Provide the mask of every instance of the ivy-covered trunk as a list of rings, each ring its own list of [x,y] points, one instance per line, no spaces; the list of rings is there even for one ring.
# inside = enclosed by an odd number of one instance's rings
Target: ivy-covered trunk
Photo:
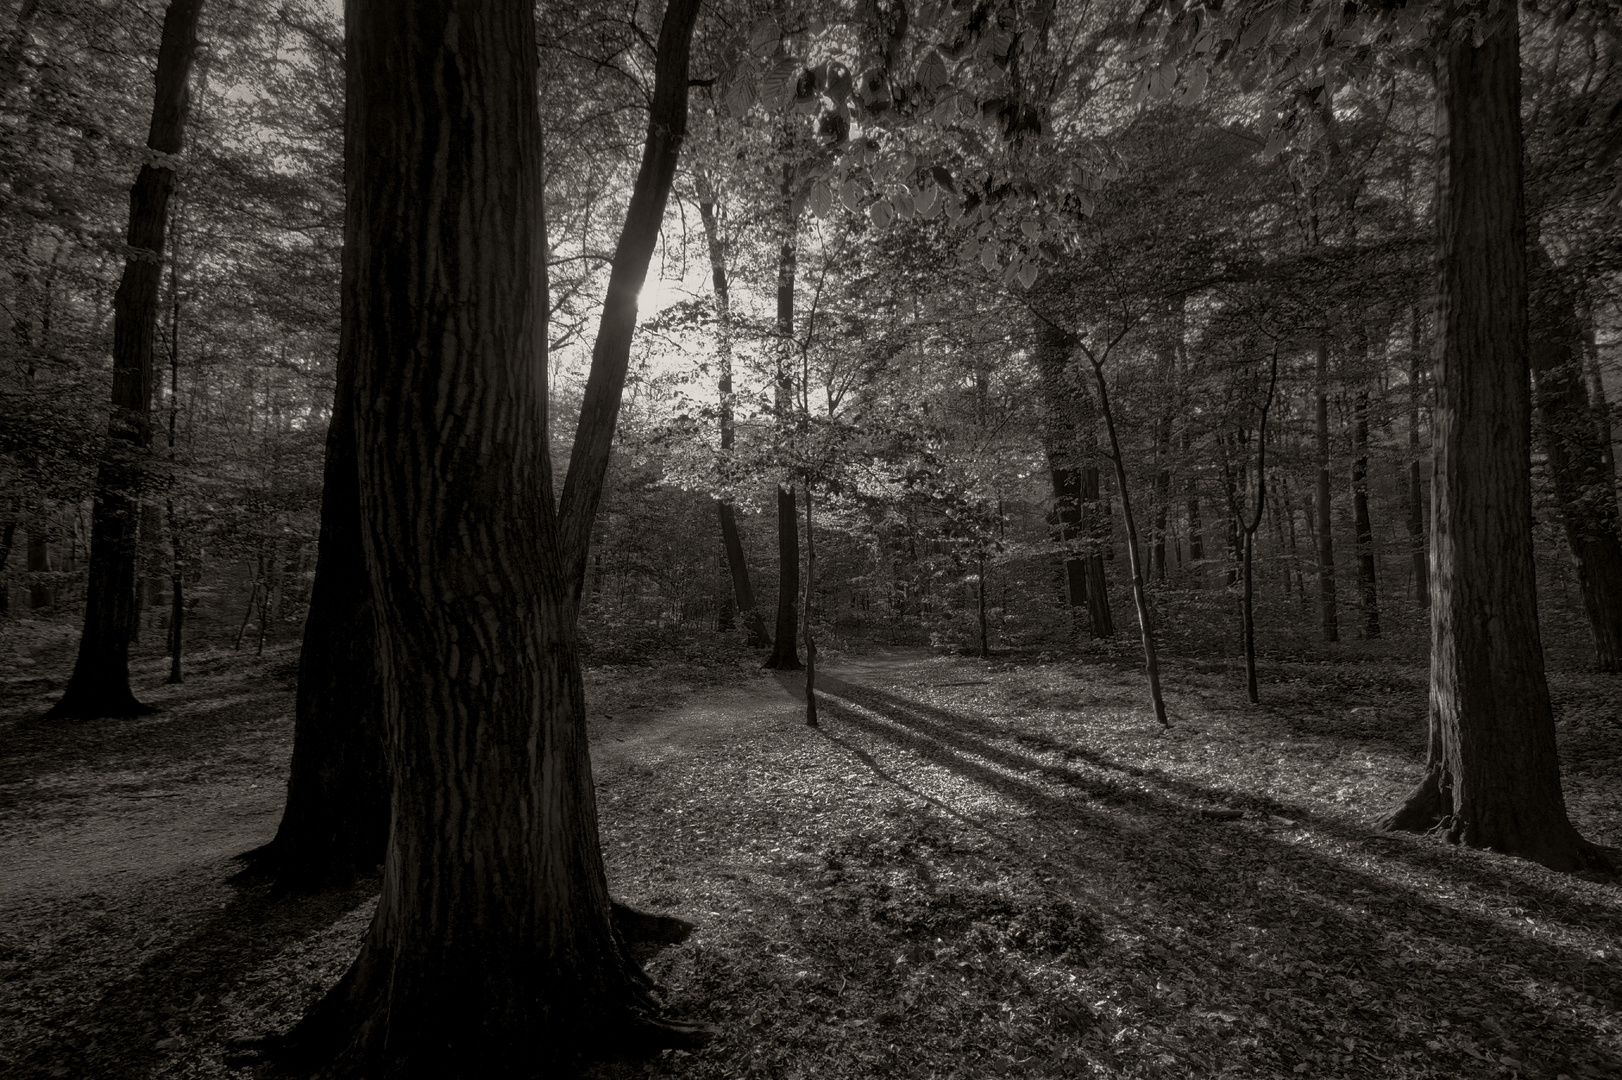
[[[1564,871],[1602,867],[1606,859],[1570,825],[1563,800],[1554,726],[1538,626],[1531,530],[1526,234],[1523,206],[1518,15],[1514,5],[1505,8],[1505,21],[1478,46],[1466,34],[1444,45],[1437,73],[1437,299],[1433,441],[1431,668],[1428,757],[1424,777],[1406,801],[1384,822],[1388,828],[1440,832],[1452,841],[1518,855]]]
[[[88,586],[83,631],[73,672],[62,698],[47,712],[47,718],[84,718],[138,715],[152,710],[136,700],[129,683],[128,654],[137,619],[136,594],[138,519],[145,452],[151,441],[149,414],[154,378],[154,348],[164,247],[175,169],[170,158],[182,151],[189,105],[189,77],[197,47],[196,30],[204,0],[172,0],[164,17],[155,81],[154,105],[146,145],[151,154],[131,188],[126,261],[114,302],[112,409],[107,438],[98,466],[92,517]]]

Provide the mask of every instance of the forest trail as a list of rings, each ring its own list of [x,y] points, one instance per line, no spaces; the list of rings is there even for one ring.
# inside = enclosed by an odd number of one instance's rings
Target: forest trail
[[[1171,660],[1167,685],[1175,727],[1158,731],[1131,661],[950,658],[918,648],[839,658],[819,666],[821,729],[804,727],[803,673],[763,673],[745,656],[721,666],[662,664],[588,669],[587,697],[604,853],[613,894],[631,904],[693,918],[697,933],[649,962],[675,1013],[718,1022],[723,1035],[701,1054],[665,1056],[616,1077],[1073,1077],[1491,1075],[1598,1077],[1622,1074],[1622,892],[1496,856],[1371,832],[1366,820],[1410,783],[1419,761],[1420,674],[1371,665],[1272,662],[1265,671],[1266,708],[1248,707],[1231,664]],[[373,884],[294,903],[232,880],[235,854],[268,840],[279,818],[291,732],[292,648],[200,657],[186,687],[156,689],[157,669],[137,671],[164,711],[136,721],[41,725],[50,681],[16,682],[0,720],[0,1073],[26,1078],[169,1075],[225,1080],[232,1036],[285,1029],[345,969],[370,916]],[[1613,712],[1589,691],[1567,694],[1568,799],[1590,836],[1616,843],[1618,814]]]

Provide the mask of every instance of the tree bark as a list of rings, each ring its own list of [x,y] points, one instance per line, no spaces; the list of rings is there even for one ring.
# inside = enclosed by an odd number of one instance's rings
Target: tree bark
[[[663,17],[655,67],[655,84],[644,151],[615,251],[568,470],[559,506],[559,527],[572,611],[577,614],[585,580],[592,530],[604,488],[637,319],[638,298],[660,230],[687,126],[690,41],[701,0],[670,0]]]
[[[811,484],[808,479],[805,485],[805,529],[807,554],[803,606],[803,634],[806,650],[805,668],[806,726],[819,727],[816,698],[816,652],[812,628],[814,585],[815,579],[815,547],[813,529],[813,500]]]
[[[584,1053],[691,1041],[699,1032],[660,1021],[652,989],[615,932],[599,844],[574,625],[578,584],[553,499],[545,414],[545,250],[533,13],[527,2],[442,0],[400,8],[384,0],[350,0],[347,11],[346,280],[354,290],[350,335],[356,395],[356,467],[389,740],[393,811],[382,892],[370,929],[349,972],[277,1048],[285,1062],[333,1076],[500,1076],[563,1072]]]
[[[697,179],[700,215],[706,237],[717,316],[717,357],[719,369],[718,386],[720,438],[723,468],[730,466],[734,440],[732,368],[732,334],[729,283],[724,251],[715,210],[715,196],[706,177],[700,172]],[[724,496],[716,501],[726,563],[738,612],[749,632],[749,645],[766,645],[772,640],[757,606],[733,506]]]
[[[1537,617],[1531,522],[1526,240],[1523,205],[1518,8],[1504,7],[1502,23],[1478,46],[1464,33],[1443,44],[1437,70],[1437,290],[1431,562],[1433,588],[1429,747],[1425,776],[1407,800],[1382,822],[1388,829],[1436,830],[1452,841],[1532,859],[1557,870],[1605,869],[1604,854],[1579,836],[1566,815]]]
[[[137,701],[129,685],[128,652],[138,614],[135,605],[139,505],[144,456],[151,439],[149,412],[154,376],[154,345],[168,208],[176,174],[169,157],[182,152],[189,104],[189,76],[197,46],[196,31],[203,0],[172,0],[165,14],[156,71],[154,105],[146,144],[151,153],[131,189],[126,261],[115,299],[112,406],[107,439],[98,468],[93,512],[89,578],[83,632],[74,669],[62,698],[47,712],[47,718],[85,718],[140,715],[153,710]]]
[[[1602,671],[1617,671],[1622,664],[1622,549],[1616,500],[1587,389],[1582,352],[1582,329],[1574,313],[1576,291],[1538,246],[1533,247],[1533,280],[1530,320],[1530,361],[1534,377],[1539,435],[1552,477],[1555,497],[1595,645],[1596,662]]]
[[[1363,637],[1377,640],[1381,633],[1379,616],[1376,565],[1368,496],[1369,396],[1366,388],[1360,388],[1357,394],[1354,427],[1354,453],[1351,475],[1359,572],[1360,600],[1364,622]]]
[[[1330,494],[1330,447],[1327,388],[1328,378],[1328,351],[1326,343],[1320,339],[1315,348],[1315,359],[1317,383],[1315,401],[1318,469],[1316,499],[1320,614],[1322,639],[1327,642],[1339,641],[1336,601]]]
[[[776,302],[777,364],[775,398],[777,434],[783,436],[793,404],[791,356],[795,312],[794,293],[797,268],[797,226],[792,197],[793,166],[785,163],[779,192],[781,220]],[[798,655],[798,607],[800,586],[798,529],[793,486],[779,483],[777,491],[777,518],[779,557],[779,581],[776,626],[772,649],[763,667],[776,670],[800,670],[802,665]]]

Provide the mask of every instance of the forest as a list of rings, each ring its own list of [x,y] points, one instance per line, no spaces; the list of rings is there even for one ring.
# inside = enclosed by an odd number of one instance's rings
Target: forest
[[[1622,397],[1622,7],[1592,0],[2,0],[0,26],[0,1074],[8,1078],[878,1078],[1622,1078],[1622,502],[1611,401]]]

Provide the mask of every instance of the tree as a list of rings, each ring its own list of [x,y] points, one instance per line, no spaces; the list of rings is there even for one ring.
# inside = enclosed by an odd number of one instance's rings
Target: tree
[[[1431,542],[1432,644],[1428,754],[1425,775],[1410,797],[1383,821],[1388,829],[1439,831],[1452,841],[1518,855],[1560,870],[1605,869],[1607,858],[1577,833],[1566,815],[1538,623],[1530,524],[1530,398],[1527,352],[1528,279],[1523,201],[1518,11],[1510,4],[1491,20],[1484,6],[1469,8],[1442,42],[1437,70],[1437,288]]]
[[[136,556],[143,456],[151,440],[149,413],[154,377],[154,345],[169,202],[175,181],[174,156],[183,151],[190,98],[189,78],[197,44],[196,29],[204,0],[172,0],[165,14],[155,78],[154,102],[146,145],[152,156],[143,165],[132,188],[124,273],[114,299],[113,404],[106,443],[97,474],[84,628],[73,673],[61,699],[47,712],[47,719],[138,715],[152,710],[135,699],[129,684],[128,650],[135,627]]]
[[[534,24],[529,3],[440,0],[400,9],[384,0],[351,0],[346,12],[347,98],[344,348],[355,378],[356,456],[363,544],[373,595],[390,752],[393,816],[383,890],[370,930],[349,972],[289,1035],[280,1055],[339,1076],[508,1076],[565,1065],[579,1052],[693,1041],[700,1030],[660,1020],[652,990],[614,928],[599,845],[574,626],[577,586],[552,490],[545,405],[545,255]],[[677,0],[666,11],[657,60],[662,74],[676,73],[684,106],[688,39],[697,2]]]

